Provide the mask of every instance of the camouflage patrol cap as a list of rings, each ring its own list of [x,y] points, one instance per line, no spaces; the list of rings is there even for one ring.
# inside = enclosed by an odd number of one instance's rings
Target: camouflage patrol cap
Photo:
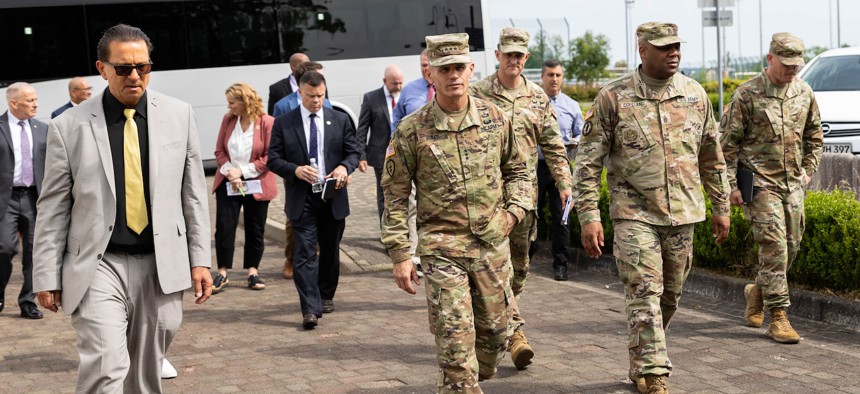
[[[425,41],[427,49],[427,55],[430,65],[436,67],[451,64],[468,64],[472,63],[472,59],[469,54],[468,34],[464,33],[455,33],[432,36],[426,36]]]
[[[498,48],[500,52],[505,53],[517,52],[518,53],[529,53],[528,45],[530,37],[530,34],[524,29],[513,27],[504,27],[500,34]]]
[[[778,56],[781,63],[788,66],[803,66],[805,63],[803,59],[803,54],[805,50],[803,41],[799,38],[789,33],[784,32],[773,34],[769,52],[774,55]]]
[[[636,31],[637,41],[640,43],[647,42],[655,46],[663,46],[678,43],[687,43],[678,36],[678,26],[672,23],[656,22],[648,22],[638,26]]]

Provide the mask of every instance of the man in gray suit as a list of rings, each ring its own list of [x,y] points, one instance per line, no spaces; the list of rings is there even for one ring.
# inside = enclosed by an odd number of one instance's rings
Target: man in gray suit
[[[36,216],[36,203],[44,174],[47,125],[35,119],[38,103],[35,89],[27,83],[19,82],[9,86],[6,93],[9,110],[0,117],[0,199],[0,312],[5,308],[5,289],[12,272],[12,257],[17,254],[19,234],[23,243],[22,269],[24,282],[19,294],[18,301],[21,317],[40,320],[43,316],[36,306],[32,285],[33,242]]]
[[[96,67],[108,84],[107,90],[51,121],[48,133],[47,167],[39,200],[34,261],[34,287],[41,305],[55,313],[60,305],[72,317],[80,360],[77,392],[161,392],[160,374],[163,356],[179,328],[182,317],[182,294],[193,283],[198,305],[211,296],[210,255],[210,226],[205,179],[200,158],[195,120],[191,105],[147,89],[151,68],[151,42],[142,30],[124,24],[109,28],[98,42]]]
[[[368,165],[374,168],[377,185],[377,197],[378,213],[380,220],[383,212],[383,193],[380,185],[385,154],[391,135],[391,124],[393,111],[399,98],[403,83],[403,73],[395,63],[386,67],[383,80],[383,86],[378,89],[368,92],[364,95],[361,105],[358,127],[356,137],[362,149],[358,169],[365,173]]]

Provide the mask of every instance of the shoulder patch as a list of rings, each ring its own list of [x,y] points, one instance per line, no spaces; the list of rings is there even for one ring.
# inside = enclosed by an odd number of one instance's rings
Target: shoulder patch
[[[593,116],[594,110],[594,106],[593,106],[589,108],[584,117],[584,120],[588,120]]]
[[[395,155],[396,151],[395,153],[394,141],[392,140],[386,150],[386,154],[385,157],[386,159],[390,157]]]

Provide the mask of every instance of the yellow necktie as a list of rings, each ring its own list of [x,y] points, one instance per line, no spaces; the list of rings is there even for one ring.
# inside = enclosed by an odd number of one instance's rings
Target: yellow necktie
[[[124,155],[125,195],[125,202],[127,226],[139,235],[148,224],[143,187],[142,171],[140,155],[140,150],[137,126],[133,118],[135,111],[134,109],[125,109],[124,113],[126,120],[124,127],[124,145],[123,149]]]

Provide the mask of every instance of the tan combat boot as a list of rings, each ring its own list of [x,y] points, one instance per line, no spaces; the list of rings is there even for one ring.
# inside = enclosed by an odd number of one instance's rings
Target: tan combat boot
[[[773,338],[776,342],[788,344],[795,344],[799,342],[801,338],[791,326],[786,314],[785,309],[780,307],[770,308],[771,317],[771,321],[766,334],[769,337]]]
[[[764,320],[764,309],[761,291],[755,284],[747,284],[744,289],[744,296],[746,300],[746,304],[745,317],[747,325],[751,327],[761,327]]]
[[[669,392],[666,381],[666,376],[649,374],[645,376],[645,383],[647,387],[647,391],[640,391],[640,393],[645,394],[668,394]]]
[[[531,364],[534,352],[532,348],[529,344],[522,330],[521,329],[517,329],[510,339],[509,350],[511,354],[511,358],[516,368],[520,370]]]
[[[641,375],[639,376],[634,375],[632,370],[627,373],[629,378],[636,386],[637,392],[642,393],[648,393],[648,387],[646,384],[644,376]]]

